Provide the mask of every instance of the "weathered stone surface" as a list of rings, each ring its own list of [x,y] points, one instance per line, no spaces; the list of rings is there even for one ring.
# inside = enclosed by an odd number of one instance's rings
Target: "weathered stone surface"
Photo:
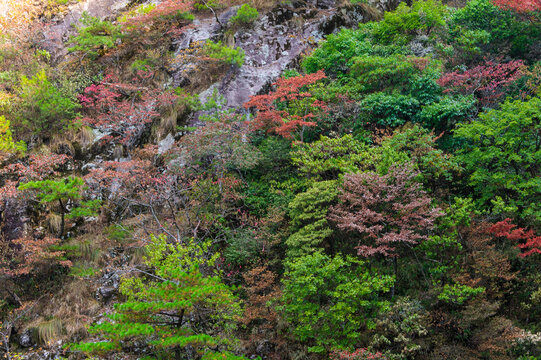
[[[411,41],[409,45],[412,53],[416,56],[421,57],[425,57],[430,55],[434,52],[434,48],[433,47],[430,43],[428,36],[424,35],[420,35]]]
[[[4,240],[14,240],[22,237],[25,230],[25,224],[28,222],[29,218],[27,214],[27,205],[26,201],[22,200],[10,200],[6,202],[6,203],[2,212],[2,220],[3,225],[0,231]]]
[[[158,154],[163,154],[172,148],[175,142],[174,136],[172,134],[168,134],[166,138],[159,142],[158,147]]]
[[[285,69],[290,68],[297,64],[300,56],[329,34],[337,31],[342,27],[355,27],[358,23],[367,19],[364,8],[360,6],[337,7],[337,2],[333,0],[314,0],[295,4],[291,7],[277,7],[263,16],[249,27],[238,30],[234,37],[234,45],[243,49],[246,55],[244,65],[239,69],[231,68],[219,84],[214,84],[213,87],[218,87],[220,94],[226,98],[228,107],[241,107],[250,97],[266,90],[281,74]],[[214,18],[210,18],[198,22],[196,28],[186,32],[178,42],[178,50],[182,51],[195,42],[219,38],[221,29]],[[177,68],[173,75],[173,86],[180,86],[185,78],[186,65]],[[223,19],[229,17],[232,12],[228,11],[226,16],[222,15]]]
[[[34,338],[32,329],[28,329],[19,335],[18,340],[19,345],[25,348],[27,348],[35,345],[36,343]]]
[[[118,289],[120,284],[120,277],[118,273],[114,271],[110,272],[106,272],[97,282],[103,285],[97,289],[95,296],[97,300],[103,302],[107,302],[114,297],[118,293]]]
[[[67,48],[65,42],[68,41],[70,36],[76,33],[74,26],[78,24],[82,16],[83,12],[87,12],[91,16],[102,18],[114,17],[117,13],[123,9],[129,4],[130,0],[83,0],[69,7],[68,14],[62,18],[55,21],[43,33],[43,38],[40,45],[51,54],[53,62],[59,59],[67,54]]]
[[[406,2],[402,0],[369,0],[369,4],[381,11],[391,11],[397,8],[401,1],[402,2]]]

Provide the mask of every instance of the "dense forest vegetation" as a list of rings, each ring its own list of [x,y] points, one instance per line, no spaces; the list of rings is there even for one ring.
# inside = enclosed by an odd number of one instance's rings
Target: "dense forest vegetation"
[[[278,359],[384,360],[438,359],[541,360],[541,2],[537,0],[290,1],[174,0],[153,1],[69,0],[7,1],[0,3],[0,359]],[[279,69],[270,67],[289,56]]]

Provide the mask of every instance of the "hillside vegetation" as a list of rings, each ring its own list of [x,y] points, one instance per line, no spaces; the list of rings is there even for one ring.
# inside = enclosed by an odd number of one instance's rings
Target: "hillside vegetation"
[[[48,0],[40,1],[4,1],[0,9],[0,359],[91,359],[430,360],[541,360],[541,4],[540,0],[284,1],[181,0],[145,1],[91,0]]]

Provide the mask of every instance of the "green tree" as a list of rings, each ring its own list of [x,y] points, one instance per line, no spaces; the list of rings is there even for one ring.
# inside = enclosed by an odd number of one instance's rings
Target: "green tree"
[[[292,158],[292,162],[299,167],[300,172],[312,178],[329,180],[336,179],[342,174],[347,173],[354,173],[365,167],[371,157],[368,146],[361,142],[355,139],[352,135],[348,134],[340,138],[333,138],[322,136],[318,141],[311,143],[298,143],[293,145]]]
[[[359,29],[348,29],[344,28],[336,34],[331,34],[316,48],[312,54],[304,59],[302,65],[306,72],[311,73],[324,69],[327,75],[340,77],[347,76],[352,63],[352,59],[356,57],[368,55],[387,56],[399,54],[405,54],[409,52],[405,46],[389,45],[383,45],[377,42],[371,41],[371,33],[377,24],[375,23],[361,24]]]
[[[419,0],[413,2],[412,7],[408,6],[402,2],[395,11],[385,13],[384,19],[375,25],[373,33],[376,42],[383,43],[391,43],[406,44],[416,35],[424,34],[428,35],[435,29],[445,26],[445,18],[447,11],[447,7],[438,0]]]
[[[19,190],[36,190],[36,196],[40,201],[41,203],[46,204],[58,202],[61,216],[61,223],[59,237],[63,236],[65,224],[65,214],[69,211],[66,206],[68,201],[81,199],[82,195],[82,189],[84,182],[81,178],[68,176],[68,178],[60,180],[52,180],[34,181],[23,184],[18,187]]]
[[[420,110],[420,104],[416,99],[410,96],[396,93],[388,94],[381,92],[367,95],[359,104],[361,112],[360,121],[370,127],[378,126],[383,127],[395,127],[400,126],[409,121],[413,120],[415,116]]]
[[[23,141],[14,142],[12,132],[10,128],[10,121],[5,118],[4,116],[0,116],[0,153],[5,153],[9,154],[14,153],[18,153],[24,155],[26,151],[26,145]]]
[[[289,215],[291,218],[291,224],[294,232],[286,241],[288,258],[297,257],[313,253],[332,235],[333,231],[327,221],[327,214],[330,206],[338,201],[338,189],[336,181],[325,181],[315,183],[305,192],[299,194],[289,203]]]
[[[110,353],[121,351],[128,353],[133,350],[133,344],[148,346],[151,355],[150,359],[185,359],[187,346],[195,350],[204,359],[244,359],[228,353],[217,353],[209,349],[229,343],[229,336],[239,318],[240,312],[240,303],[230,287],[222,283],[220,277],[210,271],[219,255],[208,256],[211,242],[196,243],[192,240],[185,243],[172,244],[168,242],[165,236],[151,236],[151,240],[145,248],[147,254],[143,262],[149,269],[141,271],[146,277],[136,276],[126,277],[121,281],[120,292],[126,297],[126,301],[115,305],[115,312],[108,316],[110,321],[93,324],[88,331],[104,340],[70,345],[71,350],[78,350],[88,354],[104,355]]]
[[[451,42],[458,42],[457,46],[461,46],[460,42],[464,42],[463,38],[465,29],[476,32],[485,31],[485,34],[481,33],[483,38],[482,43],[488,44],[482,47],[496,55],[501,56],[510,51],[512,55],[528,56],[532,46],[539,37],[540,33],[538,21],[522,21],[511,11],[506,11],[495,6],[491,0],[471,0],[463,7],[455,11],[449,18],[448,25],[450,30],[449,35]]]
[[[248,4],[243,4],[238,10],[236,15],[231,18],[230,22],[233,24],[244,26],[242,25],[247,25],[255,21],[259,17],[259,13],[256,8],[253,7]]]
[[[455,136],[466,142],[459,155],[459,159],[469,173],[469,183],[476,191],[480,205],[485,209],[495,206],[493,210],[497,212],[504,209],[522,217],[537,222],[541,222],[541,179],[540,175],[541,157],[541,99],[537,97],[526,101],[509,101],[503,104],[500,110],[491,110],[480,115],[479,120],[466,124],[460,124],[455,131]]]
[[[336,349],[350,348],[358,344],[366,329],[374,328],[376,315],[387,307],[387,302],[381,299],[381,293],[387,292],[393,284],[393,277],[372,275],[364,268],[362,261],[349,257],[344,258],[339,255],[332,258],[319,252],[296,259],[289,264],[289,268],[285,275],[282,302],[282,308],[285,319],[290,323],[292,332],[298,340],[305,342],[310,346],[308,351],[323,353]]]
[[[29,79],[23,75],[18,90],[20,101],[16,115],[17,125],[22,128],[22,132],[28,132],[46,138],[57,132],[60,132],[68,126],[70,121],[75,117],[78,104],[73,98],[63,95],[59,89],[50,82],[44,70],[42,70]]]
[[[430,132],[417,124],[413,125],[410,124],[394,132],[392,136],[384,138],[380,147],[374,149],[374,158],[373,162],[377,172],[381,174],[386,174],[391,166],[401,163],[413,162],[416,168],[421,172],[419,180],[425,185],[434,191],[438,188],[443,188],[445,184],[442,182],[449,182],[453,179],[453,175],[459,173],[461,169],[456,159],[452,156],[437,148],[436,142],[437,138]]]
[[[437,131],[446,131],[453,128],[457,124],[465,121],[472,117],[475,110],[475,100],[473,97],[455,96],[457,97],[444,96],[439,102],[435,102],[424,106],[418,116],[418,121],[425,127],[434,129]]]
[[[232,48],[224,45],[220,42],[215,42],[208,40],[204,46],[204,51],[206,55],[210,58],[229,65],[235,66],[240,68],[244,64],[245,58],[245,51],[241,48]]]
[[[96,59],[99,55],[104,53],[108,49],[114,48],[116,45],[116,41],[122,37],[121,29],[121,25],[114,25],[108,21],[103,21],[96,17],[90,16],[87,12],[83,12],[81,19],[82,26],[78,28],[78,35],[70,38],[69,43],[74,45],[68,49],[71,52],[81,52],[92,59]]]
[[[399,89],[406,86],[409,80],[419,72],[415,67],[411,60],[402,55],[380,56],[365,56],[356,57],[352,59],[351,74],[359,83],[359,90],[366,93],[385,90],[390,88],[395,89]]]

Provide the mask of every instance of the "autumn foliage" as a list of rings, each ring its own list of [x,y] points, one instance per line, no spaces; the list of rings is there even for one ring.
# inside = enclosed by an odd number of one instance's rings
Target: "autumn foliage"
[[[541,10],[541,0],[493,0],[493,4],[503,9],[508,9],[516,11],[520,13],[530,12],[537,11]]]
[[[42,180],[59,175],[59,168],[68,162],[70,158],[66,155],[52,154],[32,154],[25,160],[18,161],[7,165],[0,169],[0,175],[4,175],[4,184],[0,189],[0,203],[17,197],[21,194],[17,191],[17,184],[32,181]]]
[[[459,71],[448,73],[438,80],[438,84],[444,88],[444,93],[468,95],[475,95],[483,106],[488,106],[499,102],[503,97],[508,86],[524,75],[526,68],[523,60],[516,60],[506,63],[498,63],[490,61],[463,72]]]
[[[157,39],[166,34],[177,36],[181,34],[188,24],[190,19],[187,15],[193,6],[193,1],[177,0],[167,0],[160,3],[147,13],[136,16],[127,20],[124,27],[128,35],[137,36],[141,33],[146,33],[153,32],[157,35]],[[148,42],[144,37],[138,37],[139,41]]]
[[[359,256],[368,257],[379,254],[389,257],[396,257],[401,256],[399,246],[413,247],[421,241],[428,239],[428,233],[433,226],[435,219],[441,215],[439,209],[432,207],[432,200],[421,187],[415,179],[418,174],[409,164],[391,167],[387,175],[380,175],[372,172],[346,175],[339,204],[331,208],[329,219],[337,224],[337,228],[360,236],[360,242],[357,248]]]
[[[258,266],[245,273],[243,277],[246,284],[245,288],[247,293],[247,298],[244,316],[242,322],[247,326],[254,329],[249,340],[249,344],[256,347],[259,342],[266,338],[270,338],[275,346],[280,346],[281,341],[277,337],[276,327],[279,321],[279,315],[270,302],[278,300],[281,294],[277,284],[276,275],[269,270],[266,266]],[[277,352],[276,356],[280,356]],[[280,357],[272,357],[277,359]]]
[[[324,71],[320,71],[313,74],[288,78],[282,78],[272,85],[277,89],[269,94],[253,96],[250,101],[244,105],[246,109],[254,108],[258,111],[253,123],[254,130],[263,130],[269,133],[275,133],[287,139],[292,139],[295,132],[300,132],[301,142],[302,140],[302,129],[306,127],[311,127],[317,124],[310,120],[315,117],[313,113],[309,112],[301,115],[297,114],[291,114],[287,111],[283,109],[283,103],[289,103],[312,97],[311,93],[303,90],[306,86],[313,84],[326,77]],[[311,104],[314,108],[326,110],[326,106],[321,102],[317,100],[313,100]]]
[[[541,278],[537,254],[541,254],[540,224],[541,70],[539,39],[541,0],[397,0],[395,10],[377,11],[365,1],[201,0],[0,0],[0,357],[112,358],[312,360],[541,359]],[[239,108],[232,100],[253,95]],[[243,11],[249,21],[238,24]],[[21,339],[31,337],[29,347]]]
[[[360,348],[352,352],[346,351],[336,351],[331,354],[331,360],[385,360],[388,358],[380,352],[372,352],[365,348]]]
[[[0,33],[14,35],[18,36],[31,25],[32,20],[38,15],[38,8],[33,1],[26,0],[3,0],[0,4]]]
[[[51,247],[60,244],[60,239],[53,237],[36,238],[24,237],[13,241],[13,244],[19,248],[14,250],[11,255],[10,262],[4,264],[0,263],[0,274],[4,274],[10,276],[19,276],[26,275],[36,270],[46,267],[50,267],[55,264],[66,267],[72,267],[71,261],[65,258],[65,251],[61,250],[51,250]]]
[[[145,81],[152,77],[152,73],[140,71],[131,83],[120,82],[119,78],[112,74],[107,75],[98,85],[92,85],[86,88],[79,99],[86,112],[85,116],[81,119],[82,123],[98,130],[105,135],[101,138],[101,142],[117,141],[128,146],[134,146],[136,140],[150,123],[160,115],[159,109],[171,105],[177,98],[170,92],[163,92],[157,89],[144,85]]]
[[[520,249],[526,251],[518,255],[521,257],[527,257],[536,254],[541,254],[541,236],[536,236],[534,230],[527,230],[524,228],[517,227],[517,225],[511,223],[511,219],[508,218],[503,221],[499,222],[492,226],[489,230],[494,236],[507,238],[510,241],[521,242],[516,246]]]

